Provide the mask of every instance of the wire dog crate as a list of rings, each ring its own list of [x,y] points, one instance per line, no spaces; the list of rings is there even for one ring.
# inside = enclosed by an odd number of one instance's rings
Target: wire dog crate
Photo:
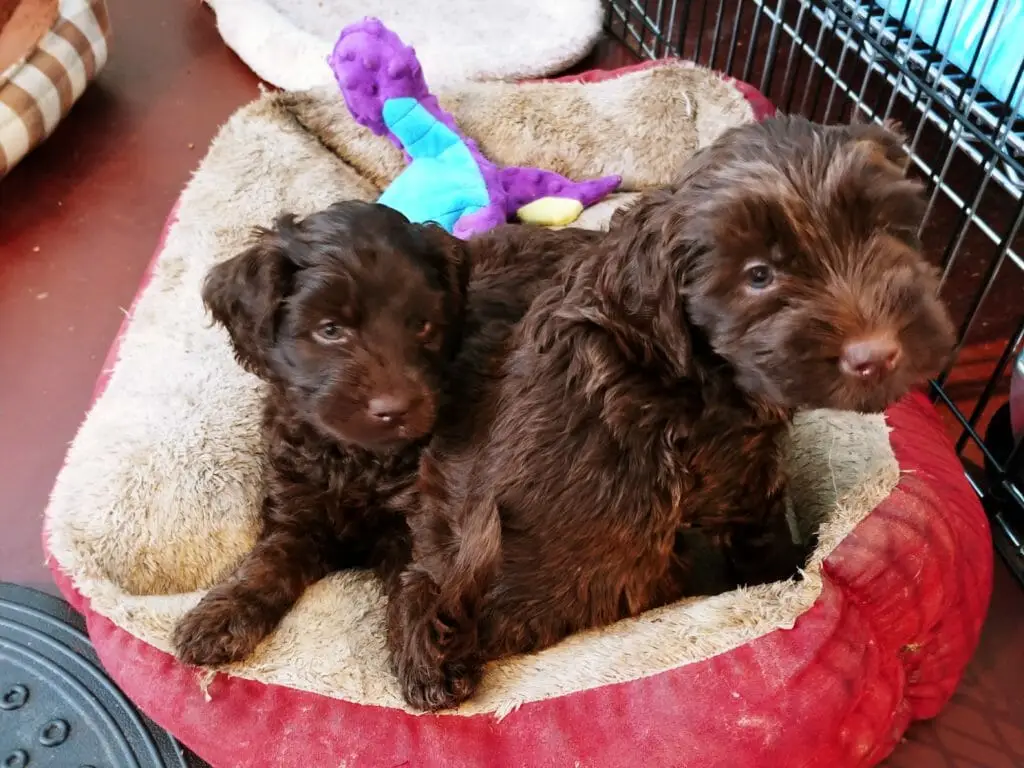
[[[606,0],[606,28],[639,58],[683,57],[755,86],[783,112],[796,112],[821,122],[897,120],[903,127],[913,162],[929,189],[928,214],[921,234],[929,254],[942,266],[943,293],[960,328],[954,359],[932,384],[932,394],[949,426],[968,477],[991,515],[997,549],[1024,582],[1024,454],[1019,423],[1015,441],[1010,417],[1024,423],[1024,153],[1024,11],[1016,0]]]

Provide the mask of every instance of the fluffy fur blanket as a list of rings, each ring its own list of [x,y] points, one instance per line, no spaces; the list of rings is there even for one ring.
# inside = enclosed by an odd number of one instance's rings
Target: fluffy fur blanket
[[[178,213],[125,331],[110,378],[71,446],[45,519],[49,552],[94,610],[158,649],[169,650],[170,629],[212,583],[229,572],[254,541],[261,482],[259,431],[261,384],[234,363],[225,333],[211,326],[199,299],[199,284],[210,265],[239,251],[253,224],[268,224],[280,210],[309,213],[341,198],[374,199],[402,167],[402,157],[389,143],[352,123],[341,101],[329,92],[267,94],[229,119],[181,198]],[[803,527],[821,525],[823,536],[803,582],[770,585],[679,604],[569,640],[540,654],[506,660],[490,668],[479,695],[459,712],[508,712],[522,703],[652,674],[710,657],[794,622],[821,593],[821,561],[893,488],[900,477],[883,418],[815,411],[801,417],[792,435],[793,508]],[[704,70],[675,64],[634,72],[602,83],[472,84],[441,99],[487,155],[504,164],[540,165],[577,178],[621,173],[626,191],[667,183],[684,158],[730,125],[752,118],[751,106],[735,86]],[[347,700],[401,708],[401,697],[387,668],[383,640],[381,590],[370,575],[339,572],[314,587],[251,659],[225,672]],[[624,195],[586,212],[580,226],[601,227]]]
[[[342,28],[369,15],[379,18],[415,49],[433,88],[438,89],[470,81],[525,79],[561,72],[585,57],[601,35],[604,10],[601,0],[503,0],[499,3],[473,0],[205,0],[216,13],[218,30],[224,40],[254,72],[271,84],[293,91],[334,83],[325,60]]]

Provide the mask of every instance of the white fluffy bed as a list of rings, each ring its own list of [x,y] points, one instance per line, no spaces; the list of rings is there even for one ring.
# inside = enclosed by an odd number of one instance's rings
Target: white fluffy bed
[[[218,30],[225,41],[259,77],[279,87],[295,91],[334,82],[325,60],[342,28],[367,16],[375,16],[415,49],[434,89],[477,80],[510,80],[545,76],[565,70],[584,57],[600,37],[604,12],[600,0],[505,0],[496,3],[485,0],[206,0],[217,16]]]

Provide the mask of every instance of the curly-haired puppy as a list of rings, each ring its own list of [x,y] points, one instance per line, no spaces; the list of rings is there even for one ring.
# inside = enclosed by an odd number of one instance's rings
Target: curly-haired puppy
[[[348,201],[301,219],[283,215],[272,230],[260,230],[254,246],[210,270],[202,296],[215,321],[227,329],[239,363],[270,384],[265,404],[266,490],[262,511],[262,528],[255,546],[226,580],[214,587],[178,625],[172,638],[179,657],[187,662],[206,666],[244,659],[274,629],[307,587],[333,570],[352,567],[376,568],[386,579],[399,571],[409,556],[409,531],[400,511],[415,477],[420,450],[435,424],[449,381],[460,382],[453,398],[471,398],[475,371],[485,372],[497,347],[560,262],[548,245],[552,238],[581,243],[597,236],[582,232],[562,235],[532,228],[505,228],[466,245],[435,226],[414,225],[389,207]]]
[[[734,129],[688,163],[675,189],[648,193],[634,207],[618,214],[605,238],[581,254],[562,282],[540,294],[518,327],[499,380],[467,429],[439,429],[421,462],[421,511],[410,517],[415,556],[389,606],[389,632],[393,661],[408,703],[427,710],[450,707],[471,694],[486,659],[543,648],[574,632],[628,617],[688,593],[686,537],[695,529],[720,546],[735,585],[791,577],[806,553],[787,536],[781,445],[795,409],[819,407],[879,411],[937,370],[952,345],[951,322],[937,295],[937,273],[921,256],[916,233],[922,220],[921,187],[904,176],[907,160],[897,135],[871,126],[823,127],[794,117]]]

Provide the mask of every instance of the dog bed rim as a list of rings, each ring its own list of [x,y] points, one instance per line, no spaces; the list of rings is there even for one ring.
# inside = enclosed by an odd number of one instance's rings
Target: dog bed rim
[[[55,20],[19,59],[0,71],[0,94],[10,90],[11,99],[0,99],[0,180],[55,131],[105,65],[109,54],[110,23],[105,0],[59,0]],[[26,101],[20,98],[24,93],[31,97]]]

